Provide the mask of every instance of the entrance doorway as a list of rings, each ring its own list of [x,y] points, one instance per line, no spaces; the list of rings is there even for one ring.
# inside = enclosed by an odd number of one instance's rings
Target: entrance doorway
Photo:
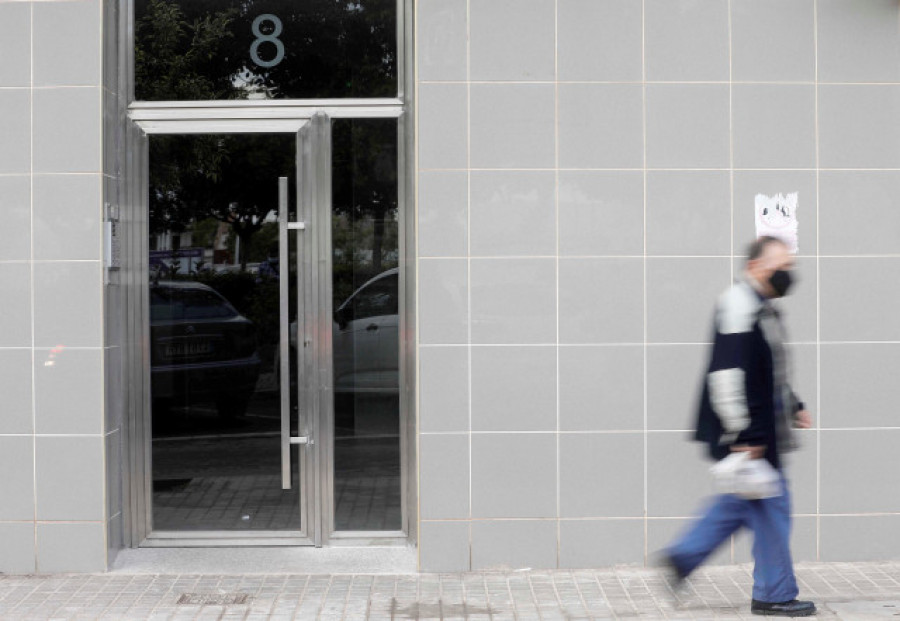
[[[403,535],[400,381],[400,264],[396,119],[334,119],[318,112],[297,133],[157,134],[149,136],[148,264],[150,411],[150,545],[318,545],[340,534]]]

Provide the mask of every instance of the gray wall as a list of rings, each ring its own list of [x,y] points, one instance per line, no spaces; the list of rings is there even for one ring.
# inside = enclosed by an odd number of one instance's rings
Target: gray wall
[[[0,2],[0,137],[0,296],[0,472],[0,571],[21,573],[99,570],[107,567],[107,527],[118,499],[106,482],[106,462],[117,460],[117,452],[106,453],[118,439],[104,417],[107,382],[105,368],[110,342],[104,320],[104,274],[102,262],[102,225],[104,196],[109,193],[111,177],[103,174],[104,103],[109,104],[110,91],[104,88],[104,63],[102,58],[103,8],[98,0],[77,0],[68,2]]]
[[[740,255],[754,234],[754,194],[799,191],[800,283],[786,308],[799,390],[814,412],[817,428],[802,434],[803,449],[789,463],[794,493],[796,559],[832,560],[899,558],[900,517],[896,370],[900,361],[900,208],[900,10],[893,0],[419,0],[417,20],[420,505],[420,559],[423,570],[476,569],[495,566],[574,567],[647,562],[686,522],[710,488],[699,446],[686,441],[704,365],[714,300],[740,270]],[[747,561],[750,546],[743,536],[716,556],[718,562]]]

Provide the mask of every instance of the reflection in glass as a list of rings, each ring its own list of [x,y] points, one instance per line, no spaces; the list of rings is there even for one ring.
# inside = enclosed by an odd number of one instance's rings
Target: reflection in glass
[[[279,176],[295,177],[295,140],[293,135],[196,135],[188,136],[153,136],[150,143],[150,304],[152,428],[153,528],[157,530],[301,530],[299,489],[281,490],[280,433],[281,419],[277,356],[279,325],[277,186]]]
[[[142,101],[367,97],[393,97],[397,95],[397,0],[305,0],[299,3],[282,0],[135,0],[135,97]]]
[[[399,397],[398,266],[397,121],[392,119],[334,120],[333,124],[333,215],[332,219],[333,267],[333,365],[335,393],[334,466],[335,530],[401,530],[401,518]]]

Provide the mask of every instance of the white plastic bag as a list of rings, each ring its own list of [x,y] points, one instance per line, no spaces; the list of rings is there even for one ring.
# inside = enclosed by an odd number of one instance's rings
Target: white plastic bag
[[[747,499],[762,499],[780,496],[782,492],[779,474],[766,459],[750,459],[749,453],[741,451],[732,453],[712,466],[710,472],[713,478],[713,484],[717,493],[726,494],[734,494]]]

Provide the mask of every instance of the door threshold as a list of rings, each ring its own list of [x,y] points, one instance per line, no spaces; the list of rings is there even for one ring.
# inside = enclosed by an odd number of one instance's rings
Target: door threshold
[[[137,548],[119,550],[109,572],[119,574],[204,574],[227,575],[262,574],[417,574],[417,552],[414,546],[388,545],[381,546],[312,548],[296,546],[291,547]]]

